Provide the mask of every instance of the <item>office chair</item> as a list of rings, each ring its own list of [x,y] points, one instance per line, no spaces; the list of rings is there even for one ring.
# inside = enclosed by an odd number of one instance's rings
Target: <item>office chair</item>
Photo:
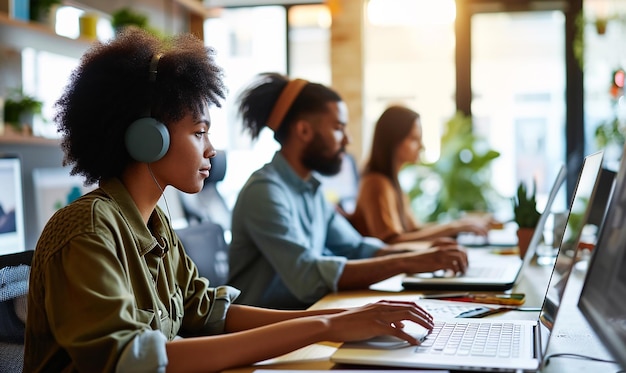
[[[225,177],[227,165],[226,154],[224,150],[218,150],[216,156],[211,159],[211,169],[209,177],[205,179],[203,188],[199,193],[191,194],[181,193],[181,198],[183,209],[187,218],[190,223],[195,222],[211,221],[218,224],[226,231],[230,231],[231,223],[231,211],[223,197],[217,189],[217,183],[221,182]]]
[[[26,314],[26,303],[30,266],[34,251],[30,250],[0,256],[0,372],[22,372],[24,355],[24,337]]]
[[[209,221],[204,221],[181,229],[177,229],[176,232],[188,256],[193,260],[197,267],[200,275],[208,279],[212,287],[226,284],[228,275],[228,246],[224,238],[224,230],[219,224]]]

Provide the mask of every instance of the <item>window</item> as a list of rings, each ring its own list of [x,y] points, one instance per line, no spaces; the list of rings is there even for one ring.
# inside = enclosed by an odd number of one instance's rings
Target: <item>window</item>
[[[253,142],[242,131],[241,122],[237,116],[236,98],[258,73],[267,72],[276,72],[323,83],[330,82],[329,50],[330,15],[324,5],[300,5],[287,8],[283,6],[264,6],[222,9],[219,18],[208,19],[205,23],[205,43],[217,49],[217,61],[225,70],[225,82],[229,91],[228,96],[222,108],[211,111],[212,119],[211,138],[216,148],[227,149],[228,169],[223,182],[218,186],[227,203],[232,207],[239,191],[252,172],[271,160],[279,145],[273,138],[273,132],[267,128],[262,131],[258,140]]]
[[[433,161],[438,158],[441,129],[444,123],[453,116],[455,111],[454,94],[455,87],[454,36],[455,5],[454,0],[440,0],[436,2],[425,0],[371,0],[368,5],[365,33],[365,93],[363,141],[364,147],[369,152],[375,122],[387,106],[396,103],[401,103],[420,113],[425,147],[424,161]]]
[[[492,164],[493,187],[503,196],[514,196],[519,179],[528,182],[536,179],[540,206],[544,202],[561,164],[564,163],[565,145],[565,17],[561,11],[536,11],[532,12],[496,13],[475,14],[472,18],[472,112],[476,131],[489,139],[490,146],[501,154]],[[556,208],[567,209],[565,193],[555,203]],[[510,209],[510,201],[504,200],[502,209]]]

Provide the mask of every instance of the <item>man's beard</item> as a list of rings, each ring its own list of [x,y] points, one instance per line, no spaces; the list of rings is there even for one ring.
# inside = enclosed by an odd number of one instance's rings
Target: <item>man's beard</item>
[[[307,168],[317,172],[325,176],[332,176],[338,174],[341,169],[342,159],[343,159],[342,154],[346,151],[342,148],[336,153],[329,157],[324,155],[327,147],[322,138],[317,132],[312,141],[306,148],[302,157],[302,162]]]

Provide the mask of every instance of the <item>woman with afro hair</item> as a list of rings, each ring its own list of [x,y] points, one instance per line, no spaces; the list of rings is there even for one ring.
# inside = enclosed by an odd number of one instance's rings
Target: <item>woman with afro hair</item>
[[[138,29],[129,28],[108,42],[95,44],[83,57],[56,105],[56,117],[65,154],[64,163],[72,167],[72,174],[84,176],[87,184],[97,184],[98,188],[60,210],[48,221],[37,244],[31,268],[25,341],[24,372],[111,372],[218,371],[271,358],[315,342],[360,340],[382,335],[393,335],[414,344],[418,341],[402,329],[403,322],[413,322],[432,329],[432,317],[414,303],[383,301],[353,309],[332,309],[313,311],[281,311],[231,304],[240,291],[230,286],[211,287],[207,279],[201,277],[170,224],[168,214],[156,205],[165,188],[171,186],[187,193],[199,192],[210,172],[210,158],[217,154],[208,136],[211,123],[208,109],[225,97],[221,68],[215,64],[213,50],[191,35],[185,34],[163,40]]]

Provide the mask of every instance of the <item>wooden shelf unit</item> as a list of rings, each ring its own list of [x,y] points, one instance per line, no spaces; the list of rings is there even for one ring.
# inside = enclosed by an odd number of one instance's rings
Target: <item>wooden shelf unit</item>
[[[10,18],[5,13],[0,13],[0,45],[11,47],[17,50],[21,50],[25,48],[32,48],[79,59],[90,46],[93,41],[82,38],[74,39],[56,34],[52,29],[45,25],[32,22],[27,22]]]
[[[0,134],[0,153],[3,145],[26,145],[49,146],[60,146],[62,140],[58,139],[44,138],[45,137],[23,135],[15,133],[8,131],[5,127],[5,133]],[[5,126],[9,126],[6,123]]]

